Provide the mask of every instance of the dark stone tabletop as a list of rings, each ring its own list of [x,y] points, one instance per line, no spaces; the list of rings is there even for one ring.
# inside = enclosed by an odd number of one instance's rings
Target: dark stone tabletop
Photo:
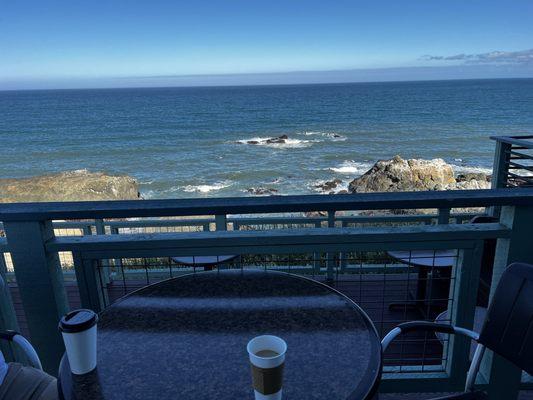
[[[68,362],[65,356],[60,371],[60,383],[66,399],[144,399],[218,399],[253,399],[250,368],[246,348],[247,341],[258,335],[271,333],[284,339],[288,346],[285,365],[283,399],[362,399],[376,388],[380,376],[381,358],[379,338],[372,323],[363,311],[348,298],[320,283],[302,277],[276,272],[227,270],[191,274],[152,285],[126,296],[101,313],[98,328],[98,369],[87,376],[74,377],[69,373]]]

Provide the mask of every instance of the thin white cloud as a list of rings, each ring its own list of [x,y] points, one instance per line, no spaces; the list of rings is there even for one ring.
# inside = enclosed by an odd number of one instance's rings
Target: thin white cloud
[[[465,63],[476,64],[517,64],[521,65],[528,64],[533,64],[533,49],[527,49],[529,50],[515,51],[497,51],[475,54],[458,54],[449,56],[431,55],[426,55],[422,56],[422,59],[428,61],[461,61]]]

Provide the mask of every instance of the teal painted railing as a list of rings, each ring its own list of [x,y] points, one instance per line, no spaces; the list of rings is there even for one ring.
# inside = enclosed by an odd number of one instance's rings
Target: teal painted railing
[[[496,147],[491,188],[520,187],[533,187],[533,136],[494,136],[490,138],[496,141]]]
[[[281,197],[94,202],[15,204],[0,204],[0,217],[6,237],[0,239],[0,252],[10,254],[32,341],[38,350],[48,371],[55,373],[63,348],[57,329],[57,321],[68,309],[59,252],[69,252],[72,256],[82,304],[99,311],[102,307],[105,295],[96,272],[95,264],[104,260],[192,255],[313,253],[318,254],[339,254],[357,251],[418,250],[454,249],[458,251],[458,260],[453,269],[455,280],[449,295],[449,309],[451,322],[467,328],[472,328],[483,243],[487,239],[498,239],[493,279],[493,287],[507,265],[514,261],[533,263],[533,254],[529,251],[533,234],[533,189],[501,189],[491,190],[440,192],[384,193],[320,196],[293,196]],[[468,362],[468,342],[458,338],[449,340],[446,350],[447,361],[438,369],[412,367],[410,372],[398,374],[392,367],[386,370],[382,387],[383,391],[414,391],[459,390],[463,384]],[[497,398],[504,383],[507,395],[516,393],[520,386],[520,371],[510,368],[498,358],[489,354],[486,358],[480,385],[487,386],[493,398]],[[465,207],[502,207],[500,222],[491,224],[448,223],[451,209]],[[390,209],[438,209],[439,214],[427,216],[341,216],[340,212],[364,210],[386,210]],[[59,229],[80,229],[86,235],[64,236],[56,234]],[[196,227],[197,232],[161,232],[165,228]],[[1,306],[10,309],[8,292],[0,294]],[[301,213],[324,211],[326,216],[306,217]],[[175,220],[156,218],[207,216],[215,217]],[[5,317],[0,323],[11,328],[17,322]],[[278,225],[294,225],[298,229],[280,229]],[[300,216],[267,216],[299,212]],[[467,216],[457,216],[458,222],[464,222]],[[141,227],[143,232],[127,233]],[[131,218],[147,218],[151,220],[135,220]],[[269,227],[260,230],[253,227]]]

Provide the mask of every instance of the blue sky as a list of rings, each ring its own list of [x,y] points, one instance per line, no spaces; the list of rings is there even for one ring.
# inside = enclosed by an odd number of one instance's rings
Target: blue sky
[[[264,0],[186,1],[36,1],[3,2],[0,15],[0,89],[63,87],[101,87],[260,83],[293,83],[353,80],[395,80],[486,77],[533,77],[533,4],[532,0],[494,1],[433,1],[429,0],[335,1]]]

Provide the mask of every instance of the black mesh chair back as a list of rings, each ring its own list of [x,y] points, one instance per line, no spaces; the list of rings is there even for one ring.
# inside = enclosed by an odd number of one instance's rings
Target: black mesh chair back
[[[503,273],[488,310],[485,322],[480,335],[479,342],[515,364],[528,373],[533,375],[533,265],[513,263]]]

